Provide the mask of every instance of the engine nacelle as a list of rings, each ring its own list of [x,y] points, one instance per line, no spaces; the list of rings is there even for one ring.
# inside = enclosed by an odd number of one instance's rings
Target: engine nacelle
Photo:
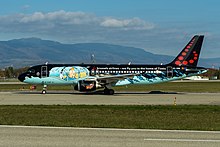
[[[98,83],[94,80],[80,80],[76,86],[74,88],[75,90],[82,91],[95,91],[97,88],[96,84]]]

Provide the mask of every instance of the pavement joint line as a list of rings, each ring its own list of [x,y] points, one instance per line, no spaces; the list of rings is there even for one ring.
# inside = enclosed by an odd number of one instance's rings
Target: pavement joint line
[[[71,127],[58,127],[42,126],[24,126],[8,125],[0,125],[0,128],[24,128],[41,129],[58,129],[75,130],[91,130],[108,131],[139,131],[146,132],[144,131],[155,132],[171,132],[176,133],[174,132],[179,133],[205,133],[216,134],[220,134],[220,131],[205,131],[189,130],[165,130],[149,129],[128,129],[112,128],[87,128]]]
[[[213,140],[211,139],[207,140],[203,139],[205,140],[201,139],[198,140],[194,139],[170,139],[172,138],[168,139],[170,138],[164,139],[158,139],[152,138],[143,139],[146,141],[160,141],[175,142],[220,142],[220,140]]]

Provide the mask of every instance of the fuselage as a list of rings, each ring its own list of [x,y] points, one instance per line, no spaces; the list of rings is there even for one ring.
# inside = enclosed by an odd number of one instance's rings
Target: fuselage
[[[20,75],[19,80],[23,82],[32,84],[51,85],[76,85],[80,80],[84,80],[90,78],[90,79],[98,77],[133,74],[136,75],[132,78],[127,78],[122,80],[116,81],[118,82],[112,84],[112,86],[116,86],[132,84],[149,84],[158,83],[182,79],[186,77],[192,76],[204,73],[208,70],[206,68],[200,67],[181,66],[159,65],[128,65],[124,64],[120,65],[114,64],[46,64],[42,64],[44,65],[39,65],[29,68],[27,72]]]

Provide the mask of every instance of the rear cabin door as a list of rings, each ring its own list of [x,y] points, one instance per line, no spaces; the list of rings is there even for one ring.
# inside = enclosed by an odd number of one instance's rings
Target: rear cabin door
[[[42,66],[41,69],[41,78],[44,78],[48,76],[47,66]]]
[[[168,66],[167,69],[167,76],[168,78],[172,78],[173,76],[173,67],[172,66]]]

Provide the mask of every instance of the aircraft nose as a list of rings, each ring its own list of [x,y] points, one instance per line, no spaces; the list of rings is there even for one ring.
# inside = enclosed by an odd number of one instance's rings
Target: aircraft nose
[[[23,74],[20,74],[18,78],[19,80],[19,81],[23,82],[24,81],[27,74],[25,73],[21,73]]]

